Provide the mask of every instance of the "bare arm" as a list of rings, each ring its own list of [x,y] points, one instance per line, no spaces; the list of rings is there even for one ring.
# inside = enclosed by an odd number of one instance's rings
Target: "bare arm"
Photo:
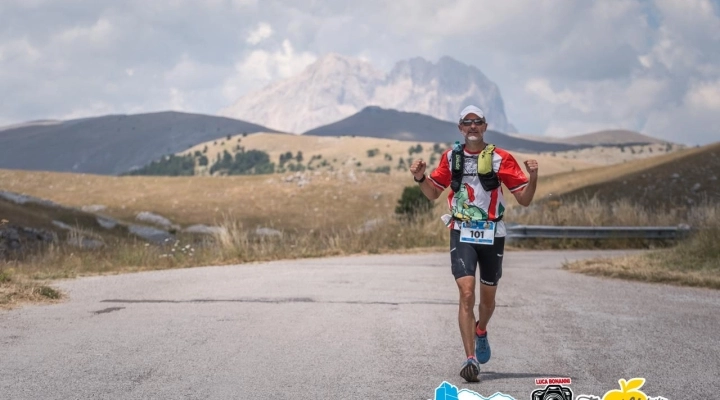
[[[425,178],[419,185],[421,190],[429,200],[436,200],[442,194],[443,190],[437,187],[430,182],[425,175],[426,167],[426,163],[422,160],[416,160],[410,167],[410,171],[416,180],[421,180]]]
[[[419,183],[420,188],[423,193],[430,200],[435,200],[440,197],[443,191],[433,184],[426,178],[424,181]]]
[[[513,193],[516,199],[519,204],[526,207],[530,205],[534,196],[536,190],[538,177],[538,164],[536,160],[528,160],[524,162],[529,175],[529,182],[523,189]]]

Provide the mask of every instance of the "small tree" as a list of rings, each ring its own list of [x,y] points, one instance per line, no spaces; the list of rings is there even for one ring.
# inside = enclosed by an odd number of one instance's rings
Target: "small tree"
[[[394,212],[405,219],[413,220],[422,216],[429,215],[435,204],[425,196],[422,192],[419,185],[405,186]]]

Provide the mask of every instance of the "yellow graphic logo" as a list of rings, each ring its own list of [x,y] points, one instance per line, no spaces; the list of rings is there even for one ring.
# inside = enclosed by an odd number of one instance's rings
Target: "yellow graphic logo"
[[[645,383],[645,378],[635,378],[628,381],[621,379],[618,381],[622,390],[612,390],[607,392],[602,398],[602,400],[648,400],[647,395],[639,390]]]
[[[583,394],[578,396],[575,400],[668,400],[662,396],[654,397],[649,397],[642,391],[640,389],[646,382],[645,378],[634,378],[629,380],[619,379],[618,382],[620,386],[620,390],[617,389],[606,392],[602,398],[592,395],[587,395]]]

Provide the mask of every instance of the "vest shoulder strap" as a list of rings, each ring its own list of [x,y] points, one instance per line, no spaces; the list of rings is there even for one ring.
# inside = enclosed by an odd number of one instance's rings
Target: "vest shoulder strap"
[[[485,148],[478,156],[477,173],[480,178],[483,189],[490,191],[500,186],[499,178],[493,169],[493,157],[496,146],[493,144],[487,144]],[[451,189],[455,192],[459,192],[464,172],[464,146],[456,140],[451,153],[450,166],[452,179],[451,182]]]

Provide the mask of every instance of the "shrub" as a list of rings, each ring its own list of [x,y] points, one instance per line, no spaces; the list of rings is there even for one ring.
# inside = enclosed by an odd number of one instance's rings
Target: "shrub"
[[[419,185],[405,186],[394,212],[404,218],[413,219],[430,214],[435,204],[425,196],[422,192]]]

